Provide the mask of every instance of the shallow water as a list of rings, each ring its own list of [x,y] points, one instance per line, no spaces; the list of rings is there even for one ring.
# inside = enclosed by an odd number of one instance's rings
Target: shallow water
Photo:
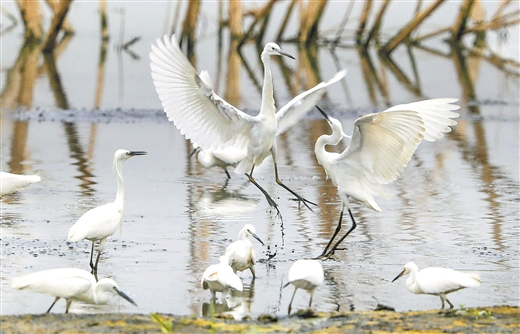
[[[255,177],[279,204],[283,220],[276,217],[260,192],[241,175],[233,174],[229,182],[221,169],[205,170],[194,159],[188,160],[191,147],[161,111],[147,68],[148,37],[139,46],[143,59],[126,65],[125,90],[116,94],[115,57],[109,58],[105,98],[100,110],[92,111],[91,99],[86,99],[86,88],[73,77],[95,78],[90,67],[75,66],[78,51],[65,53],[58,63],[70,107],[67,111],[58,111],[47,81],[37,81],[34,99],[27,112],[2,111],[2,170],[20,173],[40,172],[42,182],[1,200],[2,227],[1,232],[2,275],[0,281],[2,314],[43,313],[52,302],[52,297],[9,288],[11,278],[40,270],[61,267],[88,268],[90,242],[67,243],[67,229],[88,209],[114,200],[116,188],[111,166],[114,152],[120,148],[148,151],[148,155],[132,158],[124,164],[126,199],[123,229],[108,239],[99,266],[99,277],[111,277],[140,306],[136,307],[114,297],[109,306],[95,307],[73,303],[72,310],[78,312],[114,311],[143,313],[160,312],[201,315],[207,312],[210,293],[200,288],[200,278],[205,268],[215,262],[245,223],[253,223],[266,247],[252,240],[260,262],[256,265],[257,279],[253,281],[249,272],[241,273],[246,289],[227,302],[239,313],[254,316],[264,313],[286,314],[293,287],[282,289],[293,260],[319,255],[336,226],[341,206],[336,190],[317,163],[313,151],[315,140],[330,129],[317,113],[311,112],[303,121],[278,139],[280,176],[287,185],[319,206],[312,212],[293,201],[287,192],[274,183],[271,159],[255,170]],[[337,49],[337,59],[324,47],[318,51],[320,81],[328,78],[340,68],[349,68],[347,80],[331,88],[321,104],[342,121],[347,134],[356,117],[392,105],[430,97],[453,96],[461,99],[461,116],[454,131],[436,143],[422,143],[400,178],[388,187],[391,197],[376,199],[383,212],[377,213],[357,204],[352,205],[359,227],[344,241],[345,250],[338,251],[332,260],[323,262],[326,278],[324,286],[316,291],[313,304],[317,311],[374,309],[380,303],[402,310],[434,309],[441,307],[438,296],[414,296],[406,290],[405,279],[390,283],[407,261],[415,261],[420,267],[439,266],[481,273],[483,284],[478,288],[459,291],[449,297],[456,306],[519,305],[519,155],[518,76],[507,75],[490,64],[472,59],[471,70],[478,72],[470,94],[453,69],[453,60],[414,50],[420,60],[416,65],[421,78],[413,89],[379,63],[388,80],[387,91],[370,85],[363,70],[364,59],[353,49]],[[240,107],[256,112],[259,104],[259,92],[245,73]],[[278,105],[291,99],[292,91],[280,78],[276,81]],[[299,290],[292,309],[304,308],[308,302],[308,294]],[[304,60],[305,54],[288,45],[287,50]],[[283,77],[278,63],[274,67],[275,78]],[[395,59],[407,58],[406,51],[397,51]],[[301,71],[300,63],[288,65],[290,70]],[[54,311],[62,312],[64,302],[59,302]],[[247,54],[256,54],[254,48],[248,47]],[[200,69],[208,62],[199,60]],[[305,89],[295,84],[296,92]],[[267,262],[268,254],[277,254]]]

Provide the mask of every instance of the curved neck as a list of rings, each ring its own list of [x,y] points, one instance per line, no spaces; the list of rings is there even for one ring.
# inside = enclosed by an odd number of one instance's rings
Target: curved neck
[[[414,271],[413,268],[410,272],[410,276],[408,278],[406,282],[406,285],[411,292],[417,294],[422,292],[421,290],[416,283],[416,278],[417,272],[416,268]]]
[[[261,55],[261,60],[263,64],[264,68],[264,80],[262,94],[262,100],[261,104],[260,113],[265,115],[275,117],[275,106],[273,93],[273,89],[272,74],[270,66],[270,55],[263,51]]]
[[[122,174],[122,166],[123,162],[119,160],[114,160],[113,167],[113,172],[116,179],[118,185],[118,189],[115,201],[115,202],[123,211],[124,205],[124,196],[125,198],[124,189],[124,182]]]
[[[319,152],[324,155],[327,154],[337,154],[335,153],[331,153],[326,151],[325,147],[326,145],[330,145],[334,146],[340,143],[343,137],[341,133],[333,130],[333,133],[329,135],[321,135],[317,140],[315,144],[315,151],[318,158],[319,160]]]

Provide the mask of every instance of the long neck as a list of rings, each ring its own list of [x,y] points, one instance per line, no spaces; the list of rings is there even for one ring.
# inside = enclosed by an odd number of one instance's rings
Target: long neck
[[[113,172],[118,184],[118,189],[115,202],[119,207],[121,211],[124,209],[124,200],[125,196],[124,191],[124,182],[122,174],[122,166],[123,162],[119,160],[115,160],[113,164]]]
[[[417,284],[416,280],[417,276],[417,270],[414,270],[412,269],[408,278],[406,282],[406,285],[410,292],[414,293],[415,294],[419,294],[423,293],[422,291]]]
[[[315,152],[318,159],[321,164],[323,165],[322,159],[326,157],[327,156],[334,155],[338,154],[336,153],[327,152],[325,148],[326,145],[331,145],[335,146],[336,145],[342,140],[342,134],[336,131],[332,131],[334,132],[330,135],[323,135],[318,138],[315,144]]]
[[[262,52],[261,57],[262,62],[264,66],[264,80],[262,94],[262,101],[261,106],[260,113],[266,116],[270,116],[274,118],[275,116],[275,106],[273,93],[273,89],[272,74],[270,66],[270,56],[266,52]]]

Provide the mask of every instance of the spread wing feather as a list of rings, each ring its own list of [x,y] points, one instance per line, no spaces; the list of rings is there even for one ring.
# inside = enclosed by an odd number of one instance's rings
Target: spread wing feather
[[[353,134],[350,144],[336,159],[336,163],[347,165],[363,175],[368,186],[372,189],[378,189],[377,184],[386,184],[396,179],[406,166],[423,138],[430,141],[434,141],[443,137],[443,133],[451,131],[450,126],[458,124],[452,119],[460,115],[451,110],[457,110],[460,106],[449,104],[458,100],[446,98],[428,100],[395,106],[380,113],[366,115],[356,120]],[[372,182],[372,188],[368,185]]]
[[[340,80],[346,76],[347,70],[341,70],[334,75],[329,81],[320,83],[307,91],[301,93],[295,97],[280,109],[276,114],[278,125],[277,135],[279,135],[297,123],[305,114],[311,110],[324,94],[327,87]]]
[[[199,76],[178,45],[174,34],[170,38],[165,35],[162,39],[158,39],[156,45],[152,45],[152,50],[150,54],[152,75],[155,87],[169,120],[173,121],[175,125],[185,137],[197,143],[202,149],[221,149],[230,146],[246,149],[248,143],[250,130],[256,119],[231,105],[215,93],[212,88],[211,80],[207,71],[202,71]]]

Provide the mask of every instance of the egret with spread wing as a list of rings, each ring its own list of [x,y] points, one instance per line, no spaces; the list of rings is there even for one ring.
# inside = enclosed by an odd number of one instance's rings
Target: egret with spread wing
[[[291,55],[285,52],[275,43],[266,43],[261,56],[264,67],[264,79],[260,111],[258,115],[251,116],[239,110],[224,100],[214,92],[208,72],[203,70],[198,74],[179,47],[175,35],[165,37],[157,40],[157,45],[152,45],[152,52],[150,53],[152,76],[158,94],[169,120],[173,121],[182,134],[203,149],[212,151],[230,148],[245,151],[245,156],[236,164],[235,173],[245,173],[249,179],[265,196],[269,204],[279,212],[278,206],[271,197],[253,178],[254,167],[262,163],[267,156],[272,155],[277,183],[295,196],[299,202],[303,202],[311,210],[309,204],[317,205],[302,197],[288,187],[279,179],[276,158],[277,148],[275,138],[285,121],[276,116],[270,60],[270,56],[284,56],[294,59]],[[306,104],[305,99],[295,101],[293,98],[280,118],[289,120],[300,104]]]
[[[328,116],[322,109],[318,109],[327,120],[332,129],[332,135],[321,135],[315,143],[315,153],[318,161],[323,167],[337,189],[342,203],[342,208],[337,228],[320,257],[328,258],[332,255],[339,245],[356,227],[356,223],[349,206],[349,198],[357,199],[367,207],[376,211],[382,211],[372,196],[383,194],[382,186],[395,180],[407,165],[422,139],[432,142],[442,138],[446,132],[451,132],[451,127],[458,123],[452,119],[460,116],[452,110],[457,110],[461,107],[450,103],[457,102],[455,98],[438,98],[394,106],[382,112],[369,114],[356,119],[352,137],[347,136],[343,131],[341,123],[336,119]],[[328,250],[341,228],[344,209],[348,210],[353,226]],[[326,151],[325,146],[339,144],[344,137],[350,137],[350,145],[341,153],[334,153]]]
[[[312,88],[299,94],[276,112],[276,117],[278,124],[277,136],[283,133],[300,121],[303,116],[311,110],[314,106],[323,96],[327,87],[337,82],[346,76],[347,70],[341,70],[334,75],[329,81],[320,83]],[[224,149],[212,150],[206,150],[201,148],[198,144],[194,144],[194,149],[189,157],[198,152],[197,158],[200,164],[205,168],[211,168],[217,166],[223,168],[229,180],[230,177],[226,167],[230,166],[235,167],[239,162],[247,156],[247,148],[242,148],[228,147]]]

